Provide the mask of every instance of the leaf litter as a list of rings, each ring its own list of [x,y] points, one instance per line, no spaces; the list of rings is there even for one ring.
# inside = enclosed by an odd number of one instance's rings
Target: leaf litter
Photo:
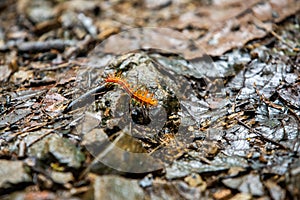
[[[247,199],[256,198],[290,199],[299,196],[299,121],[299,28],[298,21],[299,2],[294,0],[284,1],[164,1],[159,4],[151,4],[147,2],[91,2],[75,1],[55,3],[48,1],[39,2],[22,0],[3,7],[0,18],[7,19],[5,13],[11,16],[16,12],[21,13],[19,17],[1,21],[0,38],[2,84],[1,92],[0,145],[0,155],[3,180],[0,191],[4,198],[16,196],[31,199],[35,196],[54,198],[89,198],[101,196],[118,196],[112,188],[122,187],[121,196],[130,190],[133,198],[148,198],[189,199],[206,197],[218,199],[227,198]],[[107,74],[120,70],[127,81],[134,86],[139,85],[152,92],[159,102],[157,108],[146,108],[134,101],[126,93],[115,87],[108,89],[102,85]],[[102,49],[94,46],[113,34],[134,27],[161,25],[172,27],[169,32],[151,31],[144,34],[145,38],[155,37],[154,47],[164,46],[158,50],[148,48],[151,43],[145,43],[137,32],[108,40]],[[101,164],[96,158],[117,164],[119,168]],[[139,175],[118,171],[125,168],[129,170],[141,170]],[[131,152],[145,153],[142,158],[133,156]],[[131,50],[140,49],[144,52],[125,52],[132,45]],[[154,177],[146,184],[141,183],[147,177]],[[111,144],[118,146],[121,151],[116,151]],[[178,37],[182,32],[186,37]],[[6,12],[8,8],[15,12]],[[163,119],[158,122],[152,119]],[[150,167],[157,162],[155,168]],[[214,66],[209,65],[214,60]]]

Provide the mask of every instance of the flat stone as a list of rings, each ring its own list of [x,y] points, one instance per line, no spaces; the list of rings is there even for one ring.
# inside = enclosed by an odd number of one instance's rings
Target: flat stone
[[[236,178],[232,178],[224,179],[222,182],[227,186],[233,189],[237,189],[241,192],[244,193],[248,193],[253,195],[254,196],[260,196],[264,195],[264,188],[262,183],[261,183],[259,175],[255,174],[251,174]]]
[[[144,198],[145,195],[142,189],[139,185],[137,180],[133,180],[122,178],[124,177],[113,176],[109,175],[111,176],[97,176],[94,183],[94,199],[118,200],[128,199],[135,200],[145,199]]]
[[[52,178],[54,182],[62,184],[65,184],[74,180],[74,178],[71,172],[59,172],[53,171],[51,174],[51,178]]]
[[[0,160],[0,188],[3,189],[9,188],[13,185],[23,183],[30,182],[32,181],[29,175],[27,174],[22,161],[16,161]]]

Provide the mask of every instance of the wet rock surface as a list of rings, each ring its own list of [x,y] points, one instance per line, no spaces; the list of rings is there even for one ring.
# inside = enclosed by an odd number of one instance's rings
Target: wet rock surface
[[[0,199],[257,199],[300,199],[300,164],[299,160],[300,146],[299,133],[300,129],[299,28],[299,1],[256,1],[158,1],[47,1],[7,0],[0,3],[0,82]],[[152,28],[161,26],[166,28]]]

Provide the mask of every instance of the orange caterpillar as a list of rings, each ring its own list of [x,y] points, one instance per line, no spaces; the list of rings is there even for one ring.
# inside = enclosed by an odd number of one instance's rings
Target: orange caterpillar
[[[145,91],[139,89],[137,90],[132,89],[125,79],[121,79],[123,78],[119,75],[111,74],[107,76],[107,77],[105,80],[106,83],[115,83],[121,86],[131,97],[132,98],[143,104],[149,105],[152,106],[157,106],[158,104],[158,100],[154,98],[153,99],[154,94],[148,92],[147,90]]]

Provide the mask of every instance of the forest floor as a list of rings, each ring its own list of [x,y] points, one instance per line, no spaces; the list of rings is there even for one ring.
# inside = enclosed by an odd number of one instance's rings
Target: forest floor
[[[225,0],[144,1],[48,0],[2,0],[0,6],[0,199],[154,199],[267,199],[300,199],[300,2],[296,0]]]

